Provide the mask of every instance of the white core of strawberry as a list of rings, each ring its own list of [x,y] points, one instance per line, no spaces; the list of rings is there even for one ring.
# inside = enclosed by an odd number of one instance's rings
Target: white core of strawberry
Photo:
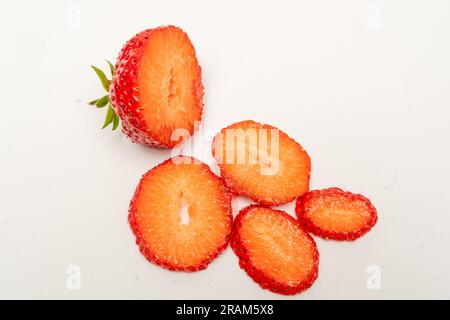
[[[188,225],[190,221],[189,210],[189,206],[187,202],[185,201],[183,197],[181,197],[180,202],[181,209],[179,212],[180,220],[180,224],[183,225]]]

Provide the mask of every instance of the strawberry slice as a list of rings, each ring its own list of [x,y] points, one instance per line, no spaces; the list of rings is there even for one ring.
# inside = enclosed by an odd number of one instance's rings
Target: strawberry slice
[[[370,230],[377,222],[377,212],[375,208],[367,198],[361,195],[343,191],[338,188],[330,188],[328,189],[311,191],[296,200],[296,213],[299,221],[304,229],[316,235],[326,239],[341,240],[347,240],[352,241],[362,236]]]
[[[136,190],[130,205],[129,216],[129,222],[136,237],[136,241],[142,254],[150,261],[171,270],[184,271],[195,271],[203,269],[227,247],[232,229],[231,196],[219,177],[213,174],[207,165],[189,157],[179,156],[166,161],[147,172],[142,178]]]
[[[234,193],[246,196],[261,204],[270,206],[283,204],[291,201],[308,191],[309,186],[311,162],[307,152],[295,141],[282,131],[272,126],[248,120],[236,123],[224,128],[214,139],[212,150],[213,155],[217,161],[222,175],[227,185]]]
[[[288,295],[296,294],[309,288],[317,277],[319,255],[315,242],[300,226],[296,220],[285,212],[258,205],[252,205],[241,210],[234,223],[231,245],[239,260],[240,267],[246,271],[249,276],[263,288],[278,293]]]
[[[100,108],[108,105],[108,110],[104,125],[106,127],[113,122],[113,129],[117,128],[120,119],[122,123],[122,130],[133,142],[140,143],[153,147],[172,148],[182,142],[192,134],[201,121],[203,106],[203,87],[201,77],[201,69],[197,60],[195,50],[186,33],[178,27],[172,26],[164,26],[140,32],[125,44],[119,56],[115,67],[110,64],[110,69],[113,74],[112,81],[108,80],[106,76],[100,69],[93,67],[102,82],[103,87],[110,93],[105,96],[90,103]]]

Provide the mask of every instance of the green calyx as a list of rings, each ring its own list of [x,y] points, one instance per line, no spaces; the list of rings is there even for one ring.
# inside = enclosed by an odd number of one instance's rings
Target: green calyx
[[[103,71],[95,66],[91,66],[99,78],[103,87],[107,94],[98,99],[89,102],[88,104],[96,106],[98,108],[102,108],[107,106],[107,111],[104,123],[102,129],[107,128],[112,122],[112,130],[114,130],[118,127],[120,119],[113,109],[112,109],[109,97],[109,89],[111,81],[107,77]],[[115,67],[111,62],[107,61],[110,69],[111,77],[115,74]]]

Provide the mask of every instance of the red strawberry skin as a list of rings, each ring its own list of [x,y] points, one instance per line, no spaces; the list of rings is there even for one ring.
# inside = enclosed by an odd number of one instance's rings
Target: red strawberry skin
[[[116,71],[111,82],[109,95],[112,107],[121,120],[123,133],[129,137],[133,142],[157,148],[173,148],[181,141],[175,141],[172,143],[163,142],[157,135],[150,133],[142,114],[141,107],[140,97],[138,93],[139,88],[138,83],[139,71],[140,63],[143,57],[145,46],[151,39],[152,34],[161,30],[169,28],[181,30],[174,26],[165,26],[152,29],[148,29],[137,34],[124,45],[119,55],[116,65]],[[199,102],[198,108],[203,110],[203,104],[202,102],[204,91],[201,79],[201,69],[198,65],[198,80],[195,84],[195,93]],[[189,128],[189,133],[192,135],[195,128]]]
[[[377,223],[378,218],[376,209],[368,199],[362,195],[344,191],[339,188],[335,187],[321,190],[314,190],[307,193],[297,199],[295,211],[299,222],[302,227],[309,232],[322,238],[327,239],[341,241],[353,241],[361,237],[371,230],[373,226]],[[358,201],[363,203],[367,206],[370,216],[366,224],[361,228],[352,232],[335,232],[326,230],[315,224],[306,216],[307,204],[317,198],[326,196],[337,196],[342,197],[350,201]]]
[[[128,221],[132,231],[136,238],[136,242],[142,255],[150,262],[172,271],[194,272],[206,269],[210,263],[228,247],[231,236],[231,228],[233,220],[231,201],[231,194],[229,198],[228,206],[230,209],[228,214],[228,218],[230,222],[230,229],[229,234],[225,239],[222,245],[218,247],[216,251],[210,255],[197,265],[188,267],[177,267],[162,260],[149,249],[146,244],[138,223],[137,222],[135,217],[137,212],[137,198],[141,192],[142,186],[145,176],[154,170],[171,162],[180,159],[184,161],[188,160],[198,165],[202,166],[205,171],[205,174],[209,175],[213,178],[219,180],[223,183],[222,179],[214,174],[207,165],[192,157],[186,156],[176,156],[178,157],[171,158],[161,163],[152,169],[143,176],[136,190],[130,203]]]
[[[244,270],[251,278],[263,288],[279,294],[288,295],[294,295],[304,291],[311,287],[318,276],[319,253],[315,242],[311,236],[305,232],[305,235],[314,248],[314,260],[315,262],[313,270],[306,280],[294,286],[284,284],[268,276],[263,272],[257,269],[252,263],[247,248],[243,245],[243,241],[240,237],[239,229],[242,225],[242,221],[246,214],[254,208],[264,207],[264,206],[254,204],[242,209],[234,220],[233,231],[231,237],[231,246],[236,255],[238,256],[240,268]],[[297,220],[283,211],[272,209],[277,214],[281,215],[296,225],[299,225]]]

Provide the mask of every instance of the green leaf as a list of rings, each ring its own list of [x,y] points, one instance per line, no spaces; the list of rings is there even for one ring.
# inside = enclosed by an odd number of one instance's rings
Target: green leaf
[[[117,114],[115,114],[114,117],[113,122],[113,126],[112,130],[116,130],[118,126],[119,122],[119,118]]]
[[[107,95],[103,96],[102,98],[98,99],[96,104],[97,108],[102,108],[106,106],[108,104],[109,100],[109,96]]]
[[[90,105],[96,105],[98,101],[99,100],[101,99],[97,99],[89,102],[87,103]]]
[[[106,60],[109,65],[110,71],[111,72],[111,76],[113,76],[115,72],[115,67],[110,61]]]
[[[110,105],[108,105],[108,108],[104,123],[103,127],[101,128],[103,129],[105,128],[113,121],[115,113],[113,109],[112,109]]]
[[[103,71],[100,69],[94,66],[91,66],[96,73],[100,80],[104,89],[108,92],[109,92],[109,88],[110,82],[107,78]]]

